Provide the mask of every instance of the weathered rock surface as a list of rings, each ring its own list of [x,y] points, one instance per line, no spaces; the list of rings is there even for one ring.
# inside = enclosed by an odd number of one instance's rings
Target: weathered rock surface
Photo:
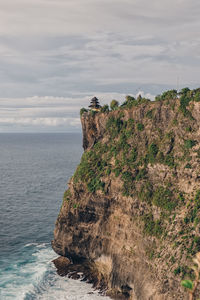
[[[109,163],[103,169],[112,171],[107,172],[101,169],[100,183],[104,183],[102,188],[97,188],[92,193],[89,188],[92,180],[87,173],[76,173],[69,183],[69,189],[64,199],[62,207],[57,220],[52,245],[55,252],[62,256],[67,257],[84,273],[82,265],[90,265],[95,271],[96,284],[101,281],[112,296],[141,300],[187,299],[187,295],[180,286],[180,281],[189,271],[187,267],[193,254],[198,251],[197,243],[199,235],[199,209],[194,200],[196,194],[200,187],[200,155],[198,151],[200,147],[200,103],[193,103],[189,106],[194,119],[188,119],[179,112],[179,100],[143,104],[137,107],[107,113],[99,113],[93,116],[88,113],[83,114],[81,119],[83,130],[83,145],[85,152],[96,151],[95,145],[99,143],[108,149],[101,152],[100,161],[107,160],[107,152],[111,153]],[[113,137],[111,131],[106,124],[111,117],[120,119],[124,127]],[[122,134],[128,133],[125,142],[131,146],[127,151],[124,144],[118,148]],[[70,273],[73,268],[69,263],[65,265],[66,272],[61,268],[61,275]],[[129,155],[132,148],[137,149],[137,158],[130,160]],[[152,142],[157,145],[155,155],[151,153]],[[128,128],[130,119],[134,119],[134,126]],[[112,148],[113,144],[118,152],[112,155]],[[115,174],[116,167],[120,169],[120,176]],[[120,163],[126,156],[126,162],[122,167]],[[137,124],[143,124],[143,129],[139,130]],[[133,183],[125,177],[128,173]],[[147,117],[149,111],[152,111],[151,118]],[[148,194],[148,186],[152,189]],[[166,189],[162,192],[161,186]]]

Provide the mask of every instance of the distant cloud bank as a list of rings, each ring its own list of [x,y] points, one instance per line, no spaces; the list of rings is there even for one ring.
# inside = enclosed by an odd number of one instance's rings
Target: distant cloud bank
[[[87,108],[93,95],[89,96],[84,96],[76,98],[52,97],[39,97],[37,96],[25,98],[4,98],[0,99],[0,132],[9,132],[38,131],[49,132],[47,131],[67,132],[80,131],[81,127],[79,113],[81,107],[85,107]],[[126,94],[110,93],[97,93],[96,95],[99,99],[101,104],[109,104],[112,99],[116,99],[122,103],[125,99]],[[150,94],[145,94],[141,91],[139,91],[136,96],[139,94],[154,100],[154,96]]]
[[[86,97],[95,94],[136,94],[140,91],[154,95],[158,94],[167,89],[179,88],[187,86],[194,88],[199,86],[200,70],[200,32],[200,0],[151,0],[76,0],[72,1],[56,0],[7,0],[0,2],[0,102],[5,103],[1,111],[1,131],[14,123],[18,131],[23,127],[28,130],[30,124],[35,130],[41,126],[45,129],[49,127],[61,129],[64,125],[70,128],[76,128],[71,122],[74,118],[78,119],[79,106],[84,106]]]

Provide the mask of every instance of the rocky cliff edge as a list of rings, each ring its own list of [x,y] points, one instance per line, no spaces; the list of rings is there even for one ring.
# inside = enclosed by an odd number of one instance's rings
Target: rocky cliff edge
[[[97,275],[97,281],[103,281],[108,293],[116,298],[145,300],[150,299],[187,299],[184,289],[180,285],[180,280],[184,278],[190,278],[194,275],[189,267],[194,254],[200,250],[200,151],[200,102],[191,101],[187,106],[187,114],[181,108],[181,100],[177,98],[154,102],[141,103],[130,108],[123,107],[111,112],[92,114],[88,112],[83,113],[81,119],[83,131],[83,146],[85,151],[74,175],[69,182],[69,187],[63,198],[63,203],[56,224],[52,245],[55,252],[62,256],[66,256],[75,264],[89,263],[94,268]]]

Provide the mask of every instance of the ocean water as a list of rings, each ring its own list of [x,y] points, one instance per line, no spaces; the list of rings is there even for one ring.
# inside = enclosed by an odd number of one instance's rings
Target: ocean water
[[[54,225],[62,202],[62,196],[67,186],[67,182],[74,172],[80,160],[82,152],[82,138],[80,134],[67,134],[0,134],[0,300],[19,300],[44,299],[53,300],[58,299],[77,300],[82,299],[87,300],[110,299],[107,297],[103,297],[93,290],[91,285],[83,282],[58,276],[54,266],[52,260],[58,256],[52,249],[50,243],[53,238]]]

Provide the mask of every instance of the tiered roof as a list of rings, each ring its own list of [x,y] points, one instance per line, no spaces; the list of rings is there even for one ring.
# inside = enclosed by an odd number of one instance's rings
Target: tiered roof
[[[102,106],[99,104],[99,102],[98,98],[94,97],[91,99],[91,101],[89,107],[92,109],[98,109]]]

